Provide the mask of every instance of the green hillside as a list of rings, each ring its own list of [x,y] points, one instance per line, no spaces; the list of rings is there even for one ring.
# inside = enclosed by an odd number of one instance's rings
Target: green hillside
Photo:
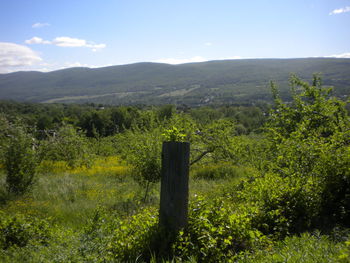
[[[150,104],[160,104],[164,103],[198,105],[217,103],[242,103],[270,99],[269,81],[274,80],[280,83],[282,95],[286,96],[287,80],[290,73],[297,73],[302,79],[308,79],[314,73],[319,72],[323,74],[324,85],[336,87],[335,94],[339,96],[349,95],[350,86],[350,59],[318,58],[307,58],[303,59],[258,59],[214,61],[176,65],[153,63],[141,63],[92,69],[88,68],[72,68],[45,73],[39,72],[18,72],[6,74],[0,74],[0,99],[8,99],[20,101],[39,102],[60,102],[79,103],[90,102],[110,104],[133,104],[137,103]]]

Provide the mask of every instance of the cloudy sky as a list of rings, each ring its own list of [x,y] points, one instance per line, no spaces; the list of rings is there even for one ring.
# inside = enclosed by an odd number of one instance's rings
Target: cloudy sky
[[[0,0],[0,73],[4,73],[22,70],[34,70],[47,71],[76,66],[97,67],[147,61],[169,63],[173,64],[220,59],[264,58],[324,57],[329,56],[350,58],[350,0],[249,0],[245,1],[225,0]]]

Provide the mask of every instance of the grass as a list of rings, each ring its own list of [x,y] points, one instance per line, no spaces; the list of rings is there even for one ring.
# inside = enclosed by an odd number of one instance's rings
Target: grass
[[[140,187],[130,176],[129,168],[124,165],[115,157],[96,160],[90,168],[84,167],[68,169],[65,163],[61,162],[49,163],[44,163],[39,169],[39,173],[32,191],[21,197],[9,201],[0,209],[7,213],[12,214],[20,213],[27,215],[35,215],[44,218],[51,217],[56,222],[60,224],[72,227],[83,226],[98,206],[103,206],[110,209],[121,208],[123,203],[130,203],[130,199],[137,201],[139,197]],[[122,213],[128,214],[132,212],[126,205],[126,211],[119,211]],[[3,186],[5,175],[2,173],[1,180]]]
[[[117,157],[108,157],[95,160],[91,167],[79,167],[71,169],[63,162],[46,162],[41,164],[34,187],[31,191],[22,197],[12,198],[0,206],[0,210],[9,215],[22,214],[49,220],[53,233],[49,246],[35,246],[29,245],[22,248],[13,248],[6,250],[0,250],[0,262],[81,262],[82,258],[81,251],[89,251],[91,245],[89,240],[83,238],[84,229],[92,219],[97,209],[101,207],[117,218],[124,218],[136,213],[146,206],[159,207],[159,183],[154,185],[146,203],[142,202],[144,195],[144,189],[135,182],[131,174],[131,169]],[[241,263],[296,262],[350,262],[350,243],[338,242],[318,233],[312,234],[306,233],[299,236],[288,237],[283,241],[272,244],[264,249],[243,254],[236,260]],[[258,173],[250,168],[235,166],[224,164],[218,164],[198,165],[190,168],[190,202],[196,194],[209,199],[232,195],[235,188],[243,179],[253,176]],[[5,193],[5,173],[0,171],[0,193]],[[194,258],[189,262],[197,262]]]
[[[317,263],[346,262],[350,262],[350,258],[347,254],[350,250],[347,250],[345,243],[341,242],[340,243],[333,241],[327,237],[317,232],[313,234],[307,233],[297,236],[288,237],[284,240],[271,247],[269,247],[265,250],[256,251],[255,253],[243,256],[238,262],[241,263],[278,263],[282,262],[297,263]]]
[[[27,215],[33,215],[43,218],[51,217],[58,224],[75,228],[84,225],[91,216],[97,207],[101,206],[125,216],[133,214],[141,206],[147,205],[158,206],[159,202],[159,192],[160,184],[158,183],[153,186],[146,204],[142,203],[144,195],[144,189],[134,181],[131,175],[131,169],[124,164],[119,158],[114,156],[95,160],[91,167],[83,167],[69,168],[66,163],[60,161],[56,162],[48,161],[42,163],[38,170],[38,174],[32,191],[21,197],[9,201],[0,208],[7,213],[12,214],[20,213]],[[190,198],[197,195],[213,197],[227,193],[230,189],[249,173],[249,169],[239,167],[213,165],[209,166],[198,166],[191,168],[190,183]],[[5,192],[5,175],[3,172],[0,176],[0,191]],[[221,175],[224,170],[224,176]]]
[[[190,190],[190,200],[196,195],[204,196],[210,199],[218,197],[229,197],[235,195],[235,190],[242,180],[257,175],[258,171],[253,168],[232,165],[224,163],[219,164],[214,164],[198,165],[191,167],[190,176],[189,186]]]

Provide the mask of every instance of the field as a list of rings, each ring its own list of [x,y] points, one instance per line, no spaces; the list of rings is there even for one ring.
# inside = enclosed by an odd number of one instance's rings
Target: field
[[[349,143],[350,121],[345,102],[332,96],[329,90],[321,86],[319,77],[315,75],[311,85],[293,76],[291,82],[294,93],[292,103],[286,103],[279,97],[277,85],[271,85],[275,105],[258,107],[228,106],[192,109],[176,108],[170,105],[150,108],[52,105],[1,103],[3,112],[0,119],[1,164],[0,177],[0,262],[7,262],[350,262],[350,148]],[[158,226],[158,214],[160,197],[161,149],[163,141],[187,142],[191,143],[189,185],[189,213],[187,226],[174,234]]]
[[[14,246],[7,250],[3,250],[0,256],[2,262],[82,262],[99,260],[99,253],[104,252],[106,248],[98,248],[100,240],[88,240],[89,227],[95,226],[94,218],[98,212],[103,211],[107,224],[116,224],[116,221],[125,220],[145,209],[156,213],[159,203],[159,184],[155,185],[145,203],[144,200],[143,191],[130,175],[130,168],[126,166],[116,157],[109,157],[104,159],[99,159],[89,168],[68,169],[62,162],[46,164],[39,168],[47,171],[38,173],[37,181],[31,193],[7,202],[2,208],[2,213],[13,216],[17,216],[19,222],[25,218],[29,221],[33,218],[45,220],[49,227],[50,240],[46,243],[42,244],[32,240],[23,248]],[[312,233],[305,233],[300,236],[289,237],[282,242],[270,242],[262,249],[258,249],[253,253],[242,256],[237,262],[280,262],[286,260],[290,262],[347,262],[348,256],[345,244],[337,234],[344,235],[344,233],[333,232],[332,237],[323,235],[316,231]],[[231,194],[232,190],[244,179],[255,172],[251,169],[224,165],[225,169],[221,174],[209,171],[218,171],[219,166],[211,166],[195,167],[191,169],[190,180],[190,202],[198,202],[199,197],[208,200]],[[3,172],[0,180],[5,181]],[[111,238],[102,235],[100,238]],[[195,258],[189,261],[196,262]]]

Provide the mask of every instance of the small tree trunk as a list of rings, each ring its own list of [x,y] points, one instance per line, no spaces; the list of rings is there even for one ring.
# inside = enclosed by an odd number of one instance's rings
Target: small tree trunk
[[[145,195],[143,201],[145,204],[148,196],[148,195],[150,184],[149,180],[148,182],[147,180],[146,187]]]
[[[179,230],[187,225],[188,217],[188,191],[189,169],[189,160],[190,144],[186,142],[164,142],[162,150],[162,160],[161,183],[160,205],[159,222],[160,227],[169,233],[175,233]]]

